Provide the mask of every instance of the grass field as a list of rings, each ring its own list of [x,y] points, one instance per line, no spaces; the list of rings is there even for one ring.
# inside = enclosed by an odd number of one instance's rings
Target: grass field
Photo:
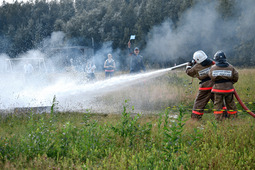
[[[0,169],[255,169],[255,145],[254,118],[249,115],[238,105],[239,111],[239,117],[234,120],[215,121],[211,109],[213,103],[207,104],[208,112],[203,117],[202,121],[196,122],[190,120],[190,113],[198,87],[198,82],[195,78],[190,85],[191,79],[183,71],[176,71],[153,79],[147,80],[132,86],[115,91],[97,98],[97,109],[101,107],[101,114],[93,113],[93,108],[84,113],[62,113],[54,112],[54,104],[50,113],[40,114],[31,113],[2,115],[0,121]],[[235,87],[240,96],[250,110],[255,110],[255,90],[253,86],[255,69],[239,69],[240,80]]]

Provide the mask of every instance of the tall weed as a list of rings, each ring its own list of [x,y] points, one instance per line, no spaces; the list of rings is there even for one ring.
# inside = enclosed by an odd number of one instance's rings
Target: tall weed
[[[141,125],[139,122],[140,114],[138,114],[133,117],[131,117],[130,111],[128,114],[127,110],[128,104],[126,99],[123,108],[123,110],[120,123],[119,123],[115,126],[113,126],[111,127],[114,133],[118,134],[119,135],[123,138],[129,138],[129,145],[132,146],[134,145],[136,139],[140,139],[142,135],[144,138],[144,139],[149,135],[151,134],[152,124],[150,123],[144,124],[146,125]],[[132,106],[132,110],[134,109]]]

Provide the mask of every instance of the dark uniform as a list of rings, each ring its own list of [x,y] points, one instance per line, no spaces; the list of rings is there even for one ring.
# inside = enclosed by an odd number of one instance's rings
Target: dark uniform
[[[129,54],[131,55],[130,68],[130,73],[139,73],[142,71],[140,70],[146,71],[146,69],[143,62],[143,56],[134,54],[130,49],[129,47]]]
[[[227,109],[228,117],[237,117],[237,108],[234,99],[234,89],[233,84],[237,82],[238,80],[238,73],[234,67],[230,64],[226,62],[226,58],[224,52],[220,51],[215,54],[214,58],[216,62],[216,65],[212,67],[209,73],[210,78],[211,78],[214,83],[214,85],[212,89],[212,93],[214,93],[214,112],[216,119],[221,120],[223,116],[223,110],[221,110],[221,107],[225,100],[225,104]]]
[[[188,75],[194,78],[198,78],[200,80],[199,91],[195,100],[195,102],[193,108],[191,117],[195,119],[201,119],[203,114],[205,114],[203,112],[206,105],[209,101],[210,99],[213,100],[214,98],[212,93],[211,92],[211,88],[212,90],[213,83],[208,75],[209,72],[212,65],[215,64],[212,60],[208,59],[207,59],[200,63],[196,63],[193,67],[187,67],[186,72]],[[191,65],[191,63],[187,65]]]

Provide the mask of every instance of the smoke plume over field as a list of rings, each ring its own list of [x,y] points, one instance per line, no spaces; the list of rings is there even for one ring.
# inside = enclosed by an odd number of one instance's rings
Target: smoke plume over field
[[[149,40],[147,43],[146,55],[151,56],[153,61],[154,60],[161,62],[165,62],[173,59],[182,58],[189,60],[191,60],[194,52],[198,50],[204,50],[211,58],[217,50],[222,50],[231,56],[239,44],[237,42],[244,40],[254,39],[255,35],[254,31],[252,31],[254,28],[255,10],[254,12],[255,1],[249,0],[243,1],[235,1],[236,6],[231,7],[234,13],[234,16],[222,18],[218,11],[220,7],[217,1],[201,2],[185,12],[180,19],[180,21],[176,29],[173,28],[174,26],[171,20],[166,21],[160,25],[153,28],[148,36]]]

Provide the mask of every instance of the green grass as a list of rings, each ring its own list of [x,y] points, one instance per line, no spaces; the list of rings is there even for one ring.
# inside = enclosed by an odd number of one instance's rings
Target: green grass
[[[170,74],[165,77],[156,78],[164,83],[149,84],[147,88],[153,90],[153,87],[160,89],[163,87],[168,88],[172,87],[179,92],[177,99],[180,104],[169,101],[172,105],[163,109],[155,114],[137,114],[132,104],[132,99],[122,101],[122,108],[120,114],[102,114],[92,113],[90,109],[85,113],[63,113],[55,112],[52,107],[51,113],[37,114],[31,113],[2,115],[0,118],[0,165],[1,169],[254,169],[255,165],[255,144],[254,119],[240,108],[239,115],[237,119],[218,122],[214,120],[214,116],[210,110],[212,104],[208,105],[209,111],[203,117],[202,121],[197,122],[190,120],[190,110],[198,87],[197,80],[193,80],[193,84],[187,84],[191,81],[182,73],[178,73]],[[246,76],[240,77],[240,81],[235,86],[242,99],[246,102],[254,101],[254,90],[252,86],[255,80],[248,78],[253,75],[255,70],[240,70],[239,73]],[[254,110],[254,103],[246,105],[252,110]],[[184,86],[179,86],[182,84],[190,86],[185,90]],[[166,91],[162,90],[162,95],[166,95]],[[57,105],[54,98],[53,107]],[[122,91],[115,94],[122,94]],[[152,96],[157,94],[149,94]],[[162,107],[157,107],[157,110]]]
[[[64,169],[68,168],[109,169],[197,169],[247,169],[255,167],[254,149],[255,145],[254,120],[251,116],[242,113],[237,120],[225,120],[222,122],[216,122],[211,115],[206,114],[201,122],[194,122],[189,119],[190,114],[182,107],[179,107],[179,114],[177,119],[171,118],[171,110],[167,109],[163,112],[157,115],[134,115],[129,113],[125,105],[121,115],[98,115],[90,113],[75,113],[33,114],[21,117],[17,115],[2,117],[0,129],[1,134],[0,145],[0,166],[3,168],[37,168],[52,169],[53,167]]]

